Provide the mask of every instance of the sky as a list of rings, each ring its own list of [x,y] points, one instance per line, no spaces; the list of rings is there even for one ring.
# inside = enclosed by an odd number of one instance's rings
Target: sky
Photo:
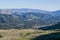
[[[60,0],[0,0],[0,9],[12,9],[17,8],[15,9],[25,8],[34,9],[38,9],[48,11],[60,10]]]

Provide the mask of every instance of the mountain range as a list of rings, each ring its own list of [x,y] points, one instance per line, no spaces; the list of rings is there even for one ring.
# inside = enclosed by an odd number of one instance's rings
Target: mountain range
[[[33,29],[38,28],[48,26],[54,25],[58,23],[59,21],[60,23],[60,10],[54,11],[45,11],[37,9],[0,9],[0,29],[8,29],[13,28],[18,29],[22,29],[31,28],[35,28]]]

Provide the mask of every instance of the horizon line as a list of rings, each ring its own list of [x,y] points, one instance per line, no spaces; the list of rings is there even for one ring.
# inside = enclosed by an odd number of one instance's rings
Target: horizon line
[[[48,11],[56,11],[60,9],[52,10],[46,10],[35,8],[0,8],[1,9],[30,9],[37,10]]]

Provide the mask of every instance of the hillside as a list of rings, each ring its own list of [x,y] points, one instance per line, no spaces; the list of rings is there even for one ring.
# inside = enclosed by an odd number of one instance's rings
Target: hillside
[[[60,12],[60,11],[56,11],[52,12],[46,11],[35,9],[0,9],[0,29],[11,29],[12,28],[17,29],[21,29],[34,28],[34,29],[46,26],[48,26],[56,24],[58,22],[60,22],[60,14],[59,16]]]
[[[42,30],[54,30],[59,29],[60,31],[60,22],[56,24],[51,26],[40,27],[39,29]]]
[[[45,40],[49,38],[51,37],[55,38],[55,39],[58,38],[60,39],[60,33],[59,35],[60,30],[46,30],[48,31],[40,30],[28,29],[20,29],[22,30],[15,29],[5,30],[1,30],[0,28],[0,40],[39,40],[39,38]],[[57,35],[52,33],[59,33]],[[51,36],[50,35],[51,33]],[[48,36],[45,36],[46,35]],[[54,35],[55,35],[55,36],[54,37]],[[41,36],[41,37],[40,38],[40,36]],[[52,39],[51,38],[51,40],[52,40]],[[47,37],[48,37],[48,38],[47,38]]]

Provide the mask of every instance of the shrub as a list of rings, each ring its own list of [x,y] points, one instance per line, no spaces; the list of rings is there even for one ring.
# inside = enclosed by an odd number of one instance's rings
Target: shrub
[[[0,33],[0,38],[2,38],[3,37]]]

